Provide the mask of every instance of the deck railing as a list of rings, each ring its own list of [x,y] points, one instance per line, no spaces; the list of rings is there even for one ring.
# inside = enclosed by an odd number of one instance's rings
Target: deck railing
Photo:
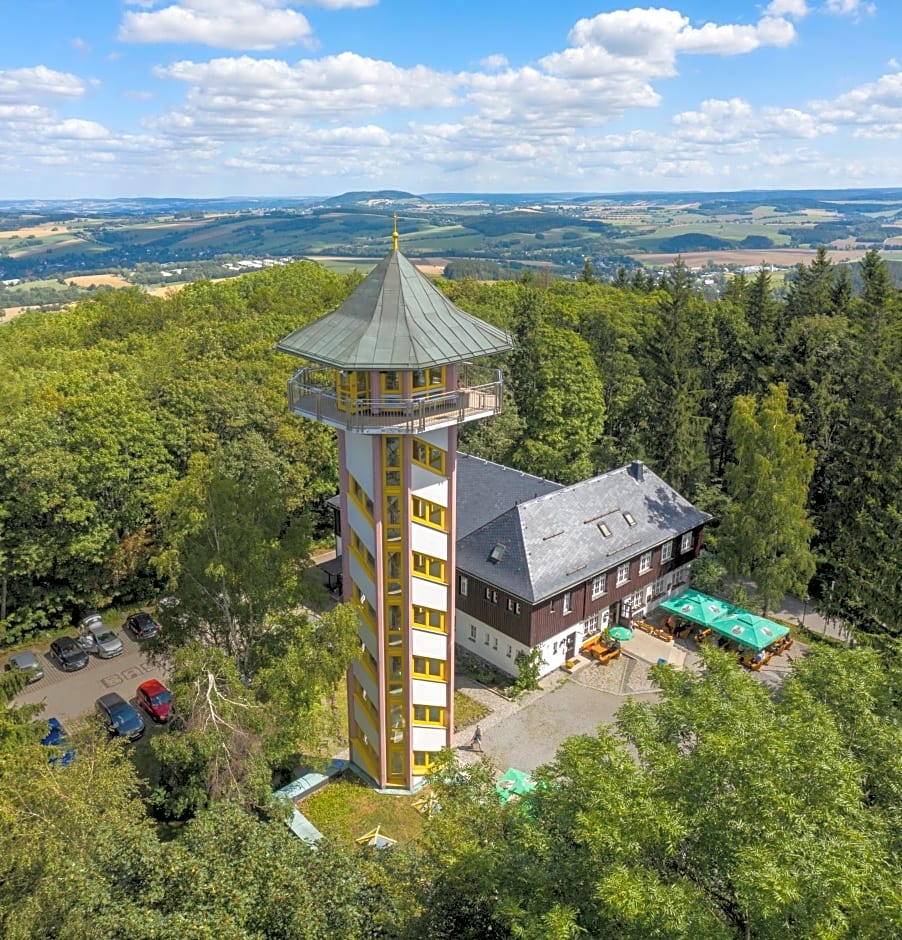
[[[405,399],[387,394],[380,398],[356,399],[343,398],[340,404],[337,391],[335,370],[312,367],[298,371],[288,382],[288,397],[290,410],[299,416],[311,418],[345,430],[370,434],[421,433],[430,429],[471,421],[500,413],[502,409],[502,380],[500,370],[469,366],[461,371],[461,383],[455,391],[426,391]]]

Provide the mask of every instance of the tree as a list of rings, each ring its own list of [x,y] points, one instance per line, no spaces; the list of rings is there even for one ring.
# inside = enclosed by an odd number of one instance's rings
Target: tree
[[[426,837],[429,878],[424,914],[412,925],[430,937],[568,938],[582,936],[644,940],[649,937],[783,940],[816,936],[891,938],[901,928],[902,910],[895,901],[899,868],[883,807],[863,802],[862,769],[870,759],[854,749],[868,746],[858,734],[895,720],[891,691],[872,668],[820,669],[823,675],[791,688],[786,700],[774,697],[719,650],[707,649],[699,672],[682,672],[665,665],[653,669],[661,690],[658,704],[630,701],[619,711],[617,728],[566,740],[552,763],[536,772],[539,787],[521,801],[499,805],[481,766],[439,768],[433,785],[445,810],[428,823]],[[849,682],[869,715],[854,728],[840,722],[835,711]],[[873,761],[878,766],[891,751],[883,748]],[[813,688],[819,685],[829,698],[826,706]]]
[[[757,595],[765,611],[774,607],[788,590],[803,594],[814,572],[814,557],[810,546],[815,530],[805,507],[815,460],[798,432],[798,418],[789,411],[786,386],[771,386],[769,394],[760,402],[753,396],[739,396],[735,401],[729,433],[735,459],[726,472],[726,486],[732,500],[721,528],[718,547],[723,561],[731,572],[753,579],[757,586]]]
[[[603,431],[604,413],[601,383],[595,363],[586,342],[570,330],[541,325],[523,341],[528,345],[527,357],[534,363],[534,371],[527,388],[517,388],[521,415],[525,422],[523,438],[514,454],[515,465],[531,473],[568,483],[591,476],[594,470],[593,447]]]
[[[296,611],[306,595],[302,577],[309,557],[309,527],[304,517],[288,512],[286,491],[273,465],[271,452],[264,447],[253,450],[232,447],[221,450],[215,457],[195,456],[188,473],[171,492],[163,514],[169,548],[160,558],[160,569],[174,580],[179,604],[162,612],[165,628],[160,639],[172,647],[196,641],[212,644],[223,650],[244,672],[257,668],[255,649],[270,632],[284,629],[283,615]]]
[[[703,382],[697,351],[701,348],[707,330],[708,312],[704,301],[693,294],[688,270],[679,260],[665,279],[658,317],[648,345],[647,447],[649,460],[658,474],[679,491],[687,493],[706,476],[705,419],[702,414]]]

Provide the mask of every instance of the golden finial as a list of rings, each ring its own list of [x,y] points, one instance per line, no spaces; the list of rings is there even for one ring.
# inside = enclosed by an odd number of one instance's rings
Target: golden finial
[[[392,235],[393,241],[393,251],[398,251],[398,242],[397,219],[397,213],[393,213],[393,221],[394,223]]]

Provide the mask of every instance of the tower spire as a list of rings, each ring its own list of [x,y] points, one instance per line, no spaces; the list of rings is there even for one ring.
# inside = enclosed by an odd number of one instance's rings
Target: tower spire
[[[393,238],[392,248],[393,252],[398,250],[398,242],[397,219],[397,213],[393,213],[393,225],[392,240]]]

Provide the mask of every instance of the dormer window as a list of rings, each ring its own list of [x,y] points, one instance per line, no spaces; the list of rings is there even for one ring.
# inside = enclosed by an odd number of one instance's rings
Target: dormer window
[[[489,558],[494,563],[500,562],[506,553],[507,546],[499,541],[491,551]]]

